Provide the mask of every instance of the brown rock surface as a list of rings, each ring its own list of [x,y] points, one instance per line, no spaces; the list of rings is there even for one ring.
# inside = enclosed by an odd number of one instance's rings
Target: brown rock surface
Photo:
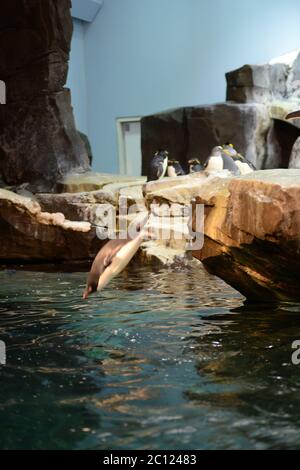
[[[132,177],[121,175],[116,175],[112,174],[102,173],[92,171],[88,171],[83,173],[71,173],[66,176],[60,184],[59,187],[60,192],[71,193],[79,193],[84,192],[95,191],[103,188],[105,185],[119,183],[129,183],[131,182],[137,184],[140,182],[141,184],[145,182],[145,177]]]
[[[61,186],[71,192],[53,193],[42,193],[36,194],[35,198],[40,204],[43,210],[50,212],[54,212],[61,211],[69,219],[74,221],[78,220],[87,221],[92,223],[101,225],[102,213],[105,211],[108,204],[118,212],[120,198],[125,198],[129,206],[133,204],[145,205],[142,190],[142,186],[145,181],[143,177],[134,179],[120,175],[111,175],[92,172],[86,172],[85,174],[79,175],[69,175],[64,181]]]
[[[148,206],[153,202],[160,203],[161,207],[176,204],[188,204],[193,199],[199,204],[204,205],[205,222],[204,227],[204,244],[202,249],[193,252],[194,256],[203,263],[209,272],[218,276],[242,293],[250,301],[300,301],[299,279],[300,259],[300,170],[268,170],[255,172],[243,177],[235,177],[225,172],[208,176],[203,173],[147,183],[144,187],[144,193]],[[193,219],[193,228],[196,229],[196,221]],[[160,248],[164,242],[159,242]]]
[[[203,249],[193,253],[195,257],[202,261],[206,268],[212,273],[220,277],[243,294],[250,301],[291,301],[300,299],[299,281],[300,259],[300,170],[265,170],[241,177],[226,180],[227,190],[217,197],[213,206],[207,206],[205,222],[205,239]],[[205,195],[197,198],[197,202],[207,204]]]
[[[208,175],[204,172],[177,178],[168,178],[143,185],[144,202],[148,207],[155,202],[160,204],[150,225],[158,237],[143,244],[137,258],[144,263],[157,263],[169,264],[186,262],[189,258],[186,249],[189,238],[188,217],[183,208],[193,200],[204,205],[205,222],[204,227],[204,246],[193,254],[211,273],[220,277],[243,294],[250,301],[291,301],[300,299],[298,276],[300,267],[300,170],[264,170],[242,177],[234,177],[227,171]],[[0,190],[0,220],[1,236],[0,258],[1,262],[48,261],[72,262],[91,259],[104,242],[99,240],[89,222],[98,223],[104,227],[102,210],[109,201],[118,214],[115,192],[132,197],[133,201],[141,201],[141,181],[132,182],[114,183],[110,183],[95,191],[82,193],[38,194],[35,200],[4,190]],[[112,191],[106,191],[105,187],[110,187]],[[167,231],[169,237],[163,237]]]
[[[163,148],[169,151],[171,158],[179,160],[186,172],[188,169],[187,160],[198,158],[203,164],[209,156],[212,148],[230,141],[237,150],[255,165],[257,169],[288,168],[292,147],[298,136],[300,124],[294,121],[293,124],[285,122],[279,124],[278,120],[283,121],[289,112],[299,109],[300,89],[299,85],[300,69],[300,50],[275,59],[268,64],[260,65],[246,65],[226,74],[227,84],[227,102],[203,106],[187,106],[144,117],[141,123],[142,142],[143,174],[147,175],[148,164],[157,148]]]
[[[170,204],[190,204],[192,199],[199,197],[204,197],[207,204],[208,204],[210,199],[214,199],[215,195],[219,194],[224,185],[227,186],[227,179],[232,177],[231,173],[225,170],[216,174],[213,173],[209,175],[204,172],[195,173],[190,175],[182,176],[175,178],[166,178],[157,181],[149,182],[144,186],[144,195],[148,206],[153,202],[161,203],[166,202]]]
[[[98,239],[94,230],[88,222],[72,222],[66,219],[62,213],[54,213],[42,212],[39,203],[30,199],[2,189],[0,192],[0,223],[1,233],[0,258],[2,262],[19,262],[28,261],[32,262],[41,261],[64,261],[68,262],[81,261],[86,261],[94,257],[103,242]]]
[[[230,72],[226,74],[227,86],[227,101],[235,101],[239,103],[255,102],[258,103],[266,103],[277,98],[285,98],[287,91],[287,87],[286,83],[288,75],[288,66],[284,64],[267,64],[263,65],[246,65],[236,70]]]

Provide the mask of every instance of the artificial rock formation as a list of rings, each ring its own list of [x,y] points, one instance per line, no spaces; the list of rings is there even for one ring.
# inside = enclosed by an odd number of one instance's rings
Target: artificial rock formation
[[[157,148],[165,148],[170,152],[170,157],[179,161],[186,170],[188,167],[188,160],[198,158],[203,164],[210,153],[211,149],[221,143],[231,142],[252,162],[258,166],[265,158],[265,143],[271,124],[271,119],[266,107],[260,104],[251,103],[243,104],[222,103],[213,105],[182,108],[176,111],[166,112],[142,118],[142,140],[143,174],[147,174],[148,163]]]
[[[299,301],[298,276],[300,265],[300,219],[299,215],[300,185],[300,170],[288,170],[268,170],[255,172],[243,177],[235,177],[227,171],[207,175],[203,172],[176,178],[165,178],[159,181],[145,183],[143,179],[128,181],[128,178],[117,177],[115,181],[108,175],[98,175],[99,188],[92,191],[55,194],[39,194],[30,197],[20,196],[10,191],[0,190],[0,222],[1,232],[0,261],[5,262],[39,262],[43,261],[78,262],[90,262],[104,242],[97,237],[96,224],[101,231],[106,226],[107,220],[104,213],[108,205],[114,209],[119,226],[124,217],[126,224],[131,222],[132,216],[121,215],[119,196],[125,193],[131,200],[130,204],[137,203],[143,215],[147,209],[152,208],[151,228],[155,237],[142,245],[137,258],[143,263],[162,264],[187,263],[192,254],[212,273],[220,277],[239,291],[250,301]],[[197,232],[201,226],[194,219],[191,227],[191,218],[185,210],[191,203],[195,214],[196,203],[202,205],[205,218],[204,229],[204,245],[191,251],[191,229]],[[92,174],[86,180],[90,183],[96,175]],[[71,186],[74,190],[74,176]]]
[[[259,66],[255,65],[246,65],[239,69],[226,74],[227,84],[227,102],[213,105],[178,108],[143,118],[141,123],[142,137],[143,174],[147,174],[149,162],[157,148],[166,148],[170,153],[171,157],[178,160],[186,170],[188,159],[198,158],[203,163],[210,154],[211,148],[229,141],[259,169],[286,168],[291,167],[290,158],[293,146],[300,133],[300,121],[287,122],[285,118],[288,113],[299,108],[300,104],[300,51],[296,51],[292,55],[275,59],[269,64]]]
[[[60,185],[61,193],[40,193],[35,195],[35,199],[39,202],[43,210],[50,212],[62,211],[67,218],[73,221],[80,220],[89,222],[97,225],[101,224],[103,217],[103,212],[107,211],[107,206],[112,206],[118,215],[120,198],[125,197],[129,205],[143,203],[142,185],[146,182],[144,177],[133,179],[127,176],[97,173],[92,171],[81,174],[69,174]]]
[[[211,273],[220,277],[243,294],[249,301],[291,301],[300,300],[299,282],[298,278],[300,266],[300,214],[299,210],[300,186],[300,170],[268,170],[241,177],[226,180],[226,188],[218,198],[218,191],[214,197],[215,204],[207,206],[205,225],[205,239],[203,248],[194,254],[205,266]],[[199,196],[196,202],[206,204],[205,198]]]
[[[58,262],[84,262],[93,258],[103,243],[97,238],[95,230],[89,223],[80,221],[72,222],[66,219],[63,213],[49,213],[43,211],[38,203],[30,198],[17,195],[10,191],[0,189],[0,223],[1,233],[0,256],[1,262],[31,262],[43,262],[47,261]]]
[[[70,95],[70,91],[64,88],[67,76],[72,29],[72,21],[70,12],[71,0],[38,0],[31,2],[24,0],[3,0],[1,4],[0,31],[0,79],[6,82],[6,105],[0,106],[0,173],[7,184],[16,185],[29,182],[31,189],[36,191],[55,190],[57,184],[68,172],[76,169],[83,171],[89,168],[87,152],[75,128]]]
[[[88,265],[106,240],[101,238],[103,232],[107,231],[108,223],[116,216],[114,229],[124,228],[129,225],[137,213],[123,215],[120,211],[120,205],[125,197],[129,208],[135,204],[143,219],[146,215],[146,204],[143,194],[143,186],[146,178],[131,179],[127,177],[99,174],[88,172],[84,175],[71,175],[62,183],[62,187],[73,192],[51,193],[38,193],[34,195],[25,190],[19,190],[19,194],[0,188],[0,223],[1,233],[0,262],[5,263],[44,263],[49,262],[73,265],[78,263]],[[182,237],[178,240],[176,235],[182,228],[173,224],[164,228],[168,233],[168,238],[164,240],[159,239],[147,241],[142,245],[137,258],[144,264],[172,264],[178,261],[186,263],[185,241]],[[76,191],[76,189],[84,189],[87,191]]]
[[[242,293],[250,301],[300,301],[300,295],[298,278],[300,266],[300,212],[299,208],[300,192],[300,170],[266,170],[253,173],[243,177],[232,177],[224,172],[207,177],[202,174],[177,178],[171,185],[165,180],[146,184],[144,191],[148,205],[153,201],[158,201],[162,204],[187,204],[194,198],[194,212],[197,204],[203,204],[205,217],[204,226],[204,243],[202,248],[194,251],[193,255],[202,262],[209,272],[218,276]],[[196,230],[196,222],[194,218],[192,229]]]
[[[257,65],[247,65],[226,74],[227,86],[227,100],[242,103],[252,102],[263,103],[267,103],[278,100],[286,100],[297,101],[300,97],[299,81],[300,73],[300,51],[293,51],[295,52],[273,59],[269,64]]]

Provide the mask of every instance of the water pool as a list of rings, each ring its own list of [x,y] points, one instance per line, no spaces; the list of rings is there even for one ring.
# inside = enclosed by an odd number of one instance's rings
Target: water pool
[[[226,284],[195,266],[173,270],[166,268],[153,272],[148,268],[135,267],[121,275],[100,295],[91,296],[87,302],[81,299],[86,277],[85,273],[48,273],[5,270],[0,272],[0,340],[5,341],[7,349],[7,365],[0,367],[1,386],[0,391],[0,445],[2,449],[275,449],[300,449],[300,367],[291,364],[292,342],[300,338],[300,305],[290,304],[267,308],[261,305],[249,307],[243,305],[243,298]]]

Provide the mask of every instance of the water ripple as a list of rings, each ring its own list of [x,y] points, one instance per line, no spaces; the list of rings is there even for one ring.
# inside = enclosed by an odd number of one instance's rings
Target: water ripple
[[[300,337],[300,305],[286,303],[279,306],[244,306],[242,297],[227,285],[198,267],[188,267],[173,271],[167,268],[152,272],[149,268],[134,268],[118,277],[103,293],[92,296],[85,303],[81,297],[85,282],[85,273],[57,273],[0,271],[0,338],[7,344],[7,365],[1,368],[0,407],[1,426],[0,437],[2,448],[109,449],[246,449],[300,448],[300,369],[291,363],[291,343]]]

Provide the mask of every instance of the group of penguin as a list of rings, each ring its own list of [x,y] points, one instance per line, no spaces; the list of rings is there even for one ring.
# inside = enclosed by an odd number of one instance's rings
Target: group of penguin
[[[203,171],[210,172],[225,170],[227,170],[236,175],[243,175],[255,171],[256,169],[254,165],[237,151],[232,144],[228,143],[221,146],[217,146],[212,149],[211,154],[207,159],[203,165],[199,159],[193,159],[188,161],[188,169],[190,174]],[[167,150],[159,149],[154,155],[150,162],[148,174],[148,181],[158,180],[166,176],[172,177],[181,176],[186,174],[179,162],[169,158],[169,153]]]

